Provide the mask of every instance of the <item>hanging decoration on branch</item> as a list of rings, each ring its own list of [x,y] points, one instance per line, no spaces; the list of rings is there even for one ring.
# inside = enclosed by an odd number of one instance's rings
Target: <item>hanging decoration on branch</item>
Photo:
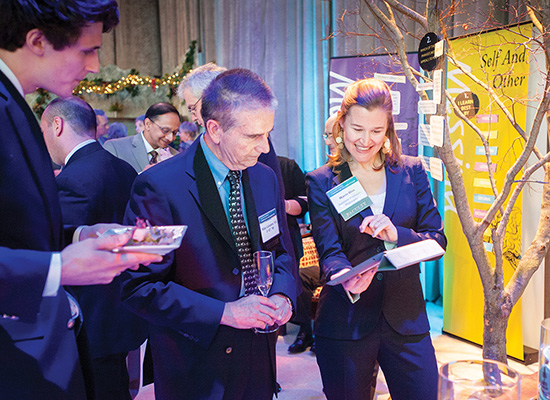
[[[153,91],[162,86],[167,86],[171,89],[167,92],[170,99],[172,97],[182,78],[192,69],[194,60],[196,41],[192,41],[190,47],[187,52],[185,59],[180,69],[172,74],[166,74],[159,78],[147,76],[141,76],[138,71],[132,69],[128,75],[122,77],[116,81],[105,81],[101,78],[97,78],[92,80],[85,79],[72,91],[75,96],[94,93],[101,95],[110,96],[122,91],[126,91],[133,97],[138,96],[140,87],[150,87]]]

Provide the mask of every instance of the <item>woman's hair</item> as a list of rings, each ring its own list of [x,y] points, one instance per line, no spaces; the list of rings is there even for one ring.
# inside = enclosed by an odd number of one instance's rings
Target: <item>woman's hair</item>
[[[387,163],[392,167],[396,167],[401,164],[401,145],[395,131],[392,113],[392,100],[390,90],[386,83],[377,79],[370,78],[356,81],[346,89],[338,115],[333,127],[332,133],[337,144],[335,153],[329,157],[329,165],[334,166],[338,166],[346,162],[351,161],[352,157],[344,145],[343,137],[344,133],[340,123],[343,123],[351,107],[358,105],[365,108],[370,111],[376,109],[380,109],[386,112],[388,120],[388,127],[385,135],[389,142],[389,148],[384,145],[379,152],[380,158],[382,161],[381,165],[373,167],[376,170],[382,169]]]

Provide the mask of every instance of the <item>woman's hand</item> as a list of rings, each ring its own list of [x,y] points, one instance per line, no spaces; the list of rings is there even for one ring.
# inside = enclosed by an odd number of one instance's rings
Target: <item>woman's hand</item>
[[[365,272],[354,277],[342,283],[343,288],[347,291],[353,294],[359,294],[365,291],[369,286],[374,276],[377,271],[377,267],[369,269]],[[336,278],[344,274],[351,269],[345,269],[340,271],[332,276],[331,280]]]
[[[393,224],[389,217],[383,214],[368,216],[364,218],[359,228],[360,232],[368,234],[375,238],[388,242],[393,243],[397,243],[398,239],[398,235],[396,227]]]

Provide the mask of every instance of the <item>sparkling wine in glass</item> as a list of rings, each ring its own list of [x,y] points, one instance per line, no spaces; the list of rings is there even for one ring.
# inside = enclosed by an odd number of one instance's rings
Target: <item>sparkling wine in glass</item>
[[[258,251],[253,254],[255,263],[258,273],[258,281],[257,285],[260,292],[263,296],[267,296],[271,287],[273,280],[272,274],[273,266],[273,260],[272,253],[268,251]]]
[[[273,273],[274,265],[272,253],[268,251],[258,251],[253,254],[255,266],[257,270],[257,286],[260,292],[263,296],[267,297],[273,281]],[[253,328],[256,333],[270,333],[274,332],[278,329],[278,325],[275,324],[262,329]]]

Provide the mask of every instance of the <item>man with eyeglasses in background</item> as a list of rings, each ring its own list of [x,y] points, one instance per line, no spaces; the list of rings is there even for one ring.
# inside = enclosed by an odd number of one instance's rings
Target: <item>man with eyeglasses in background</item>
[[[220,74],[227,69],[213,63],[209,63],[198,67],[189,72],[182,80],[178,88],[178,96],[185,101],[185,103],[192,118],[192,122],[196,123],[202,127],[204,127],[204,123],[201,116],[201,102],[203,93],[212,81]]]
[[[104,148],[119,158],[131,164],[138,173],[178,153],[176,150],[169,146],[175,138],[178,133],[180,121],[180,117],[179,113],[175,107],[168,103],[157,103],[149,107],[145,115],[143,132],[129,137],[107,140],[104,145]]]

